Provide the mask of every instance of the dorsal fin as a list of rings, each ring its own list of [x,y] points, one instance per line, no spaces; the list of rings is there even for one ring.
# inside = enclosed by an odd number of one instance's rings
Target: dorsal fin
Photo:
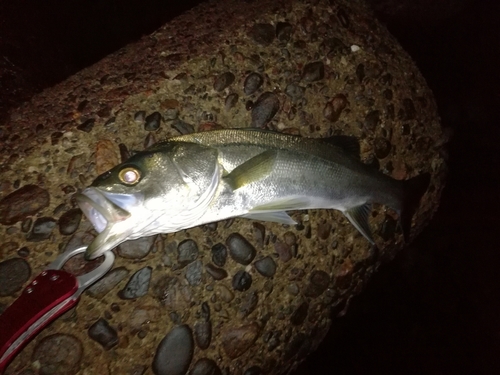
[[[359,142],[357,138],[353,136],[339,135],[332,136],[325,138],[320,139],[325,142],[340,148],[346,152],[349,155],[358,159],[360,159],[360,147]]]

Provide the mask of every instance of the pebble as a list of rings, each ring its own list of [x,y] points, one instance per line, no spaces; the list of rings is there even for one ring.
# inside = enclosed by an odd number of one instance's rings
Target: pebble
[[[144,130],[149,131],[156,131],[160,128],[161,120],[161,115],[159,112],[155,111],[149,115],[145,118],[144,126]]]
[[[86,293],[92,297],[100,299],[105,295],[129,275],[130,271],[123,267],[118,267],[113,269],[109,272],[102,278],[95,283],[86,290]]]
[[[82,216],[82,211],[78,208],[73,208],[64,213],[59,219],[58,223],[59,227],[59,230],[62,235],[70,235],[74,233],[77,229],[80,223]]]
[[[216,243],[218,244],[213,245],[211,249],[212,255],[212,260],[214,264],[222,268],[225,264],[227,259],[227,249],[225,245],[221,243]]]
[[[132,332],[138,332],[140,331],[151,322],[156,322],[162,315],[159,308],[156,306],[139,306],[134,309],[130,315],[128,322],[130,328]]]
[[[276,264],[274,260],[269,256],[267,256],[259,260],[254,263],[254,266],[258,272],[262,275],[266,277],[273,277],[276,272]]]
[[[367,130],[373,131],[378,125],[380,121],[380,111],[378,110],[373,110],[366,115],[365,118],[363,125]]]
[[[276,35],[277,39],[281,42],[288,42],[291,38],[293,30],[293,28],[291,24],[287,22],[278,22],[276,28]]]
[[[173,328],[163,339],[158,346],[154,357],[152,366],[153,372],[157,375],[185,375],[191,363],[194,349],[194,344],[191,329],[186,325],[181,325]]]
[[[248,290],[251,286],[252,282],[252,278],[250,274],[245,271],[241,270],[240,269],[233,277],[232,281],[232,285],[233,289],[240,291],[244,291]]]
[[[278,255],[280,260],[285,263],[286,263],[291,260],[293,256],[291,247],[285,243],[282,242],[278,240],[274,243],[274,247],[275,251]]]
[[[34,224],[30,232],[26,237],[27,241],[34,242],[39,242],[45,240],[49,238],[53,230],[57,224],[57,222],[55,219],[48,217],[42,217],[35,220]]]
[[[244,82],[244,92],[246,95],[250,95],[256,92],[262,85],[264,81],[263,77],[259,74],[255,72],[251,72],[246,78]]]
[[[244,375],[261,375],[262,373],[262,369],[258,366],[254,365],[256,366],[252,366],[246,370],[245,371],[243,374]]]
[[[198,246],[196,242],[190,239],[188,239],[179,243],[177,249],[178,253],[178,257],[177,259],[181,267],[184,267],[198,258],[199,252]]]
[[[178,119],[179,111],[179,109],[177,108],[167,108],[164,113],[164,117],[166,121],[172,121]]]
[[[83,346],[80,340],[73,335],[56,333],[45,337],[36,345],[33,351],[31,361],[39,364],[38,374],[42,375],[75,375],[80,369],[80,363],[82,359],[83,351]]]
[[[307,82],[312,82],[320,80],[324,78],[325,73],[324,69],[324,65],[322,61],[317,61],[306,64],[305,66],[304,66],[302,74],[302,79]]]
[[[385,240],[383,241],[388,241],[391,239],[393,239],[398,228],[398,221],[393,218],[393,217],[389,215],[385,215],[385,216],[379,235]]]
[[[242,300],[239,310],[239,314],[241,318],[245,318],[253,312],[257,306],[259,300],[258,295],[256,291],[247,294],[246,295]]]
[[[229,303],[234,299],[234,295],[232,291],[224,285],[219,284],[215,286],[215,291],[216,295],[220,297],[224,302]]]
[[[172,128],[178,131],[182,135],[194,133],[194,126],[179,119],[176,119],[171,125]]]
[[[89,133],[91,132],[93,128],[95,123],[95,119],[89,119],[77,126],[77,129],[84,132]]]
[[[253,222],[252,225],[253,238],[259,248],[263,248],[265,236],[265,226],[262,224],[257,222]]]
[[[243,236],[238,233],[231,233],[226,240],[226,244],[229,250],[230,256],[237,262],[241,264],[246,265],[250,264],[256,255],[256,250]]]
[[[200,321],[195,323],[193,332],[195,341],[198,347],[203,350],[207,349],[210,345],[212,336],[212,325],[211,321]]]
[[[321,239],[326,240],[330,235],[332,228],[332,226],[330,222],[326,222],[318,224],[317,233],[318,237]]]
[[[201,261],[200,260],[196,260],[188,265],[186,268],[186,279],[191,286],[196,286],[200,284],[202,280],[202,275],[203,265]]]
[[[311,273],[309,283],[306,287],[304,294],[307,297],[312,297],[314,298],[319,296],[327,289],[330,282],[330,276],[325,272],[320,270],[316,270]]]
[[[234,93],[232,93],[227,96],[225,100],[225,110],[227,111],[234,107],[237,103],[239,98],[238,94]]]
[[[214,361],[210,359],[206,358],[200,358],[195,364],[192,369],[190,373],[190,375],[222,375],[222,373],[220,369]]]
[[[273,25],[266,23],[257,23],[252,26],[249,32],[249,36],[257,43],[263,46],[267,46],[273,42],[275,35],[275,29]]]
[[[292,232],[291,231],[287,231],[284,235],[284,240],[287,245],[292,246],[296,245],[297,241],[296,235]]]
[[[118,246],[117,251],[120,256],[127,259],[141,259],[148,255],[153,249],[155,240],[157,236],[153,234],[153,236],[144,237],[134,240],[129,240],[124,242]]]
[[[123,299],[134,299],[143,296],[147,294],[151,277],[152,271],[152,267],[145,267],[133,274],[124,289],[119,292],[119,296]]]
[[[304,302],[298,306],[292,314],[290,318],[290,322],[294,325],[300,325],[304,322],[306,318],[308,313],[309,305],[307,302]]]
[[[9,194],[0,200],[0,223],[4,225],[11,225],[28,217],[34,215],[46,207],[50,204],[50,195],[46,190],[35,185],[27,185]]]
[[[296,102],[303,98],[306,89],[303,87],[295,83],[289,83],[285,89],[285,94],[294,102]]]
[[[23,218],[21,225],[21,231],[24,233],[28,233],[31,228],[33,221],[31,217],[29,217],[24,219]]]
[[[109,170],[119,163],[119,157],[116,151],[116,147],[115,143],[106,139],[102,139],[104,140],[99,140],[96,146],[95,161],[96,159],[96,170],[99,175]]]
[[[230,72],[226,72],[221,74],[215,79],[213,86],[214,90],[220,92],[231,85],[234,81],[236,76],[232,73]]]
[[[391,144],[387,139],[380,137],[378,137],[374,139],[373,143],[375,156],[379,159],[383,159],[389,155],[391,150]]]
[[[114,328],[110,326],[108,322],[105,319],[101,318],[89,327],[88,332],[89,337],[95,341],[102,345],[105,350],[109,350],[118,344],[119,340],[117,332]]]
[[[227,277],[228,275],[227,271],[222,268],[217,267],[209,263],[205,265],[205,268],[208,274],[214,278],[216,280],[221,280]]]
[[[329,101],[328,101],[323,110],[323,116],[328,120],[334,122],[338,120],[343,110],[344,110],[348,103],[346,96],[342,94],[337,94]]]
[[[20,290],[26,281],[30,278],[31,274],[31,270],[29,265],[24,259],[20,258],[12,258],[7,260],[0,262],[0,296],[8,296],[13,295]]]
[[[265,92],[261,94],[255,103],[251,111],[251,127],[263,128],[269,123],[276,114],[280,107],[280,103],[277,95],[271,92]]]
[[[21,248],[17,251],[18,256],[25,258],[29,256],[30,252],[29,248],[25,246]]]
[[[146,111],[142,110],[141,111],[137,111],[134,115],[134,121],[139,124],[143,124],[145,120],[146,115]]]
[[[226,354],[232,359],[237,358],[246,352],[255,342],[259,336],[260,332],[260,327],[256,322],[238,327],[232,327],[230,326],[222,332],[222,347]]]

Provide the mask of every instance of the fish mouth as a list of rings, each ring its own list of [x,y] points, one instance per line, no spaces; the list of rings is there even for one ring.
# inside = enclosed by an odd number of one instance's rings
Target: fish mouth
[[[89,246],[85,253],[85,258],[89,260],[96,258],[105,252],[110,250],[126,239],[127,234],[113,231],[113,227],[117,224],[126,220],[132,216],[128,209],[137,205],[139,198],[133,194],[119,194],[107,192],[94,187],[90,187],[81,192],[74,195],[75,200],[80,208],[99,234]]]

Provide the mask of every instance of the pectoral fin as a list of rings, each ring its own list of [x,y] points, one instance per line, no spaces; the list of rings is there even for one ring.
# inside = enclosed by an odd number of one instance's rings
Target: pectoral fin
[[[371,205],[368,203],[363,205],[352,208],[343,212],[344,214],[355,228],[372,244],[375,245],[375,242],[372,236],[368,221],[368,217],[371,210]]]
[[[282,211],[270,211],[268,212],[251,213],[240,216],[242,217],[253,220],[274,222],[289,225],[293,225],[297,224],[286,212]]]
[[[258,181],[268,176],[271,172],[277,157],[277,150],[268,150],[248,160],[231,171],[228,175],[223,178],[231,187],[234,191],[235,190],[253,182]]]

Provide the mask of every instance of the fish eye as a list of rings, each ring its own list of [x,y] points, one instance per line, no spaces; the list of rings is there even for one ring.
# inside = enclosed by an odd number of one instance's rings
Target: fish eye
[[[140,181],[141,175],[140,171],[138,169],[131,167],[127,167],[120,170],[120,171],[118,176],[121,182],[127,185],[132,185]]]

